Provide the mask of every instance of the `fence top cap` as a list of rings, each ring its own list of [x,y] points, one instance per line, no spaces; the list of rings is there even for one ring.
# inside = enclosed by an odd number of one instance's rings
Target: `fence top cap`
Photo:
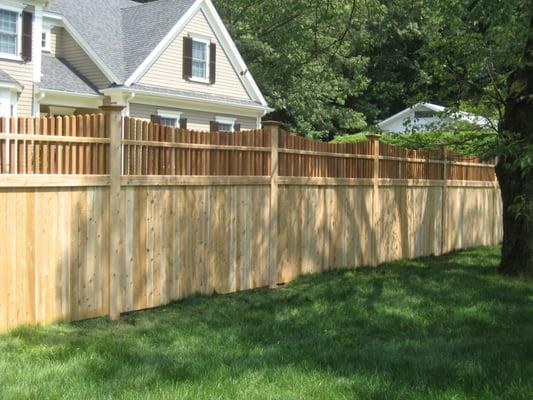
[[[99,107],[101,111],[121,111],[127,107],[120,105],[104,105]]]
[[[269,125],[272,126],[283,126],[283,123],[278,121],[268,120],[270,121],[263,121],[263,125],[265,126]]]
[[[367,139],[372,140],[377,140],[381,138],[381,135],[377,134],[366,134]]]

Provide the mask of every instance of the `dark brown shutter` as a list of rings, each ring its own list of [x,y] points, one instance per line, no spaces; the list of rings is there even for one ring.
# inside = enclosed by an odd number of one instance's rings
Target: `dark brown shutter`
[[[180,130],[181,129],[187,129],[187,118],[180,118],[179,123]]]
[[[234,131],[237,132],[241,131],[241,124],[239,123],[235,123],[234,126]]]
[[[161,117],[158,115],[151,115],[151,122],[157,124],[161,124]]]
[[[219,130],[218,123],[215,121],[211,121],[210,124],[210,132],[217,132]]]
[[[192,46],[193,42],[192,38],[188,37],[184,37],[183,48],[183,78],[188,81],[192,76]]]
[[[33,17],[32,13],[24,11],[22,14],[22,47],[21,51],[22,59],[26,62],[30,62],[32,59],[32,33]]]
[[[209,59],[210,65],[209,63],[210,67],[209,71],[210,73],[209,79],[211,84],[214,84],[216,81],[216,55],[217,47],[215,43],[211,43],[210,46],[210,61]]]

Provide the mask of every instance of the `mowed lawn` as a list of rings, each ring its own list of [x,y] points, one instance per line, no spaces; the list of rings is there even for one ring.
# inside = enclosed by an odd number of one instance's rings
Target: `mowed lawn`
[[[118,324],[102,319],[73,324],[61,324],[43,328],[22,328],[0,337],[0,398],[131,399],[489,399],[533,399],[533,282],[500,277],[495,273],[500,249],[486,248],[466,251],[444,257],[394,263],[376,269],[346,270],[306,277],[278,290],[259,290],[232,295],[190,299],[161,309],[124,316]]]

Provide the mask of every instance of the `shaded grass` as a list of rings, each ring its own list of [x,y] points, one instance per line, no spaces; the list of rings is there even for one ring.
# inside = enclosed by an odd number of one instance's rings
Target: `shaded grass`
[[[42,328],[21,328],[0,337],[0,398],[231,399],[531,399],[533,395],[533,282],[508,279],[496,275],[499,249],[485,247],[442,257],[394,263],[376,269],[346,270],[305,277],[279,290],[261,290],[208,298],[195,297],[161,309],[124,316],[118,324],[102,319],[72,324],[60,324]]]

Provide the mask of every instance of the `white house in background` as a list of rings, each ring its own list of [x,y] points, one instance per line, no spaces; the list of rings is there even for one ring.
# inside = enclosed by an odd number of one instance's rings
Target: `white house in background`
[[[457,121],[470,123],[481,128],[486,128],[490,127],[490,121],[485,118],[464,112],[447,113],[447,108],[430,103],[419,103],[398,113],[384,120],[377,125],[384,133],[402,133],[414,131],[422,131],[432,129],[439,126],[443,126]]]
[[[146,3],[129,0],[0,0],[0,116],[70,115],[97,112],[102,104],[115,104],[125,106],[124,115],[195,130],[235,131],[260,127],[261,119],[270,109],[216,10],[210,0],[157,0]]]

